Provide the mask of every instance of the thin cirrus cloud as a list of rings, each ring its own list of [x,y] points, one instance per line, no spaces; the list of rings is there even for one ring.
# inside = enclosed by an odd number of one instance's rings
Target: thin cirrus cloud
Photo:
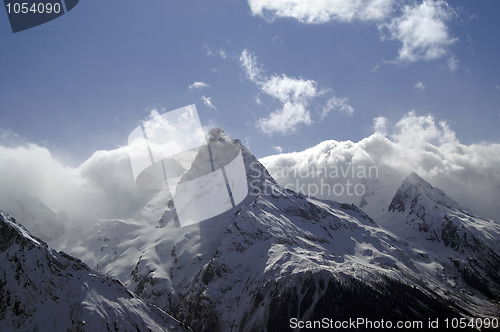
[[[415,2],[409,5],[405,5],[393,0],[330,0],[318,1],[296,0],[248,0],[251,11],[255,16],[277,18],[292,18],[307,24],[319,24],[333,21],[345,23],[352,23],[357,21],[375,24],[380,31],[382,40],[392,40],[397,42],[401,45],[396,58],[393,62],[408,63],[424,60],[428,61],[449,56],[448,64],[452,71],[457,69],[458,61],[449,51],[449,47],[457,41],[450,33],[447,23],[453,19],[456,15],[455,11],[443,0],[424,0],[419,3]]]
[[[270,96],[278,101],[282,104],[282,108],[272,112],[266,117],[262,117],[257,120],[257,127],[267,134],[287,134],[293,132],[301,125],[311,125],[313,122],[311,114],[308,107],[311,101],[315,98],[325,94],[329,90],[319,89],[316,81],[299,78],[290,77],[285,74],[266,76],[262,67],[258,62],[255,55],[245,49],[240,56],[240,64],[249,80],[255,83],[260,89],[264,93]],[[338,98],[333,96],[327,103],[323,110],[320,120],[324,118],[330,110],[337,109],[342,112],[352,115],[354,110],[348,103],[347,98]]]

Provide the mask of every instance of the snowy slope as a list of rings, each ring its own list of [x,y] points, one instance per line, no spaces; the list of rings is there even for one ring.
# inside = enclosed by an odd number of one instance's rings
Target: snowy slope
[[[312,319],[326,317],[344,318],[363,317],[374,319],[425,319],[438,316],[479,315],[499,314],[498,308],[489,298],[471,291],[458,274],[444,279],[440,252],[431,252],[416,243],[409,242],[380,226],[354,205],[309,198],[285,189],[277,183],[246,148],[241,147],[247,172],[249,196],[235,208],[221,215],[187,227],[176,227],[169,203],[171,196],[161,191],[134,217],[126,220],[102,220],[79,239],[67,240],[65,249],[97,269],[118,279],[130,289],[169,312],[197,330],[251,331],[258,330],[272,331],[286,329],[290,318]],[[240,146],[239,140],[232,140],[218,129],[209,134],[209,141],[217,140]],[[449,282],[455,277],[456,283]]]
[[[129,331],[182,331],[187,330],[177,321],[160,309],[143,301],[130,292],[117,281],[94,272],[80,261],[61,252],[56,252],[39,239],[33,236],[10,216],[0,210],[0,285],[0,331]]]

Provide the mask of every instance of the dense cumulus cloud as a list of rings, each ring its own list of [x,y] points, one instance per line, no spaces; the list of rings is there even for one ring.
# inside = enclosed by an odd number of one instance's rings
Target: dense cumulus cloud
[[[391,124],[388,119],[381,117],[374,118],[374,134],[357,142],[328,140],[301,152],[285,153],[262,158],[261,161],[278,181],[287,187],[306,194],[359,205],[375,219],[381,216],[404,178],[412,172],[416,172],[434,186],[439,187],[463,206],[484,217],[500,221],[500,208],[497,201],[500,196],[500,174],[497,169],[500,162],[500,144],[462,144],[445,121],[437,122],[432,115],[418,115],[411,111],[395,124]],[[7,211],[17,201],[27,197],[35,197],[54,209],[67,212],[70,218],[130,218],[150,200],[154,192],[138,188],[134,181],[127,147],[106,151],[97,151],[78,167],[67,167],[53,157],[48,149],[35,144],[17,144],[0,145],[0,208]],[[280,152],[282,147],[276,146],[276,151]],[[4,130],[4,138],[8,138]]]
[[[463,206],[484,217],[491,218],[500,223],[500,209],[497,202],[500,195],[500,174],[497,169],[500,162],[500,144],[476,144],[466,145],[461,143],[445,121],[437,122],[432,115],[418,115],[412,111],[392,126],[385,117],[374,118],[374,134],[358,142],[344,141],[326,141],[303,151],[264,157],[261,161],[278,181],[289,188],[303,193],[360,205],[371,215],[375,217],[381,216],[404,178],[412,172],[416,172],[434,186],[442,189]]]
[[[37,198],[45,204],[56,210],[65,211],[71,217],[78,219],[129,217],[148,201],[152,193],[138,188],[134,181],[127,148],[121,148],[109,151],[97,151],[87,160],[76,168],[67,167],[53,157],[48,149],[34,144],[24,144],[16,146],[0,146],[0,209],[10,212],[12,206],[18,206],[17,202],[23,201],[27,198]]]

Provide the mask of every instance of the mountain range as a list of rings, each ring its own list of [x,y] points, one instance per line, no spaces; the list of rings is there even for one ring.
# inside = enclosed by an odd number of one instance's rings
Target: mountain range
[[[186,327],[159,308],[145,302],[129,291],[116,280],[102,275],[94,271],[81,261],[62,252],[55,251],[40,239],[34,236],[13,218],[0,211],[0,273],[2,277],[0,281],[0,330],[5,331],[130,331],[134,330],[145,331],[149,330],[160,331],[189,331]]]
[[[47,325],[37,317],[42,316],[51,324],[50,314],[63,317],[55,329],[105,326],[109,329],[128,330],[133,326],[141,330],[184,329],[179,320],[196,331],[279,331],[292,329],[292,321],[319,321],[326,317],[340,321],[361,318],[365,320],[420,321],[427,325],[428,319],[462,317],[498,317],[500,313],[500,245],[500,226],[493,221],[484,219],[467,210],[414,173],[405,179],[382,216],[373,219],[355,205],[320,199],[294,192],[281,186],[246,148],[220,130],[212,130],[208,136],[208,142],[222,142],[241,149],[247,175],[249,196],[233,209],[197,224],[181,227],[176,223],[171,194],[166,190],[158,192],[148,204],[128,219],[99,220],[84,232],[65,232],[55,235],[39,226],[39,233],[51,235],[50,245],[69,254],[53,250],[2,212],[2,243],[2,298],[8,294],[11,300],[0,309],[0,326],[21,329]],[[61,311],[57,305],[62,302],[71,304]],[[31,298],[38,299],[34,305],[28,305]],[[29,286],[35,279],[41,285]],[[358,329],[371,329],[364,323]]]

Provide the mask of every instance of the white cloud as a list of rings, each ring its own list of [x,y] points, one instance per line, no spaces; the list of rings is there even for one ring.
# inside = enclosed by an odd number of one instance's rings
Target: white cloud
[[[9,129],[5,129],[1,127],[0,128],[0,142],[2,142],[2,145],[7,146],[15,145],[14,146],[20,145],[24,143],[24,140],[19,137],[16,133]]]
[[[283,149],[281,146],[275,146],[273,147],[276,152],[281,153],[282,153]]]
[[[459,60],[453,55],[452,55],[448,58],[447,62],[449,70],[452,72],[456,71],[459,67]]]
[[[271,42],[275,45],[278,46],[283,44],[283,40],[279,35],[275,35],[271,38]]]
[[[264,132],[268,134],[278,133],[287,134],[295,131],[300,124],[304,124],[307,125],[312,124],[310,113],[303,104],[287,102],[285,102],[282,109],[272,112],[268,117],[259,119],[257,123],[258,127]]]
[[[255,102],[257,105],[261,105],[262,103],[262,102],[259,95],[255,96]]]
[[[251,11],[255,15],[267,18],[292,18],[304,23],[317,24],[334,21],[348,23],[359,21],[376,24],[383,35],[383,39],[390,39],[402,43],[396,62],[408,63],[423,60],[432,60],[444,57],[449,54],[449,46],[457,40],[450,35],[447,22],[456,16],[456,12],[443,0],[424,0],[420,2],[412,1],[410,5],[405,5],[406,2],[400,2],[392,0],[248,0]],[[458,63],[455,57],[451,56],[448,61],[450,70],[456,70]]]
[[[309,184],[310,193],[321,197],[359,205],[370,215],[376,217],[381,216],[404,178],[412,172],[416,172],[434,186],[442,189],[452,198],[481,216],[494,219],[500,223],[500,207],[497,202],[500,195],[500,174],[497,169],[500,162],[500,144],[477,144],[465,145],[458,141],[454,133],[445,122],[436,120],[432,115],[418,115],[414,112],[410,112],[394,125],[390,127],[386,118],[380,117],[374,119],[375,133],[357,142],[326,141],[301,152],[288,153],[265,157],[260,160],[278,181],[289,188],[307,193]],[[326,191],[336,185],[336,193]],[[322,171],[322,175],[314,174],[313,170]],[[355,188],[364,196],[353,193]],[[369,177],[369,167],[375,167]],[[385,137],[379,133],[386,133]]]
[[[211,47],[207,44],[206,43],[202,43],[202,46],[205,50],[207,56],[217,56],[223,59],[225,59],[227,56],[226,52],[223,48],[215,49]]]
[[[420,82],[415,83],[414,88],[422,90],[425,90],[425,85],[422,81],[418,81]]]
[[[205,105],[211,109],[216,110],[217,110],[217,109],[213,104],[211,100],[211,97],[202,96],[201,98]]]
[[[202,81],[195,81],[187,88],[192,89],[198,89],[210,87],[210,85],[209,84]]]
[[[285,75],[277,76],[265,77],[262,68],[258,63],[255,55],[245,49],[240,56],[240,64],[245,72],[247,78],[258,85],[261,91],[283,103],[283,108],[273,112],[267,117],[257,119],[257,126],[264,132],[268,134],[278,133],[285,134],[295,131],[301,124],[309,125],[313,122],[309,111],[307,107],[310,100],[318,95],[317,84],[314,80],[306,80],[298,78],[292,78]]]
[[[448,126],[446,122],[442,121],[438,122],[437,125],[432,115],[420,116],[416,115],[415,111],[411,111],[395,125],[396,131],[390,136],[393,140],[407,147],[421,147],[427,144],[443,145],[443,144],[456,142],[456,138],[455,134]]]
[[[0,146],[0,208],[9,211],[9,207],[16,201],[28,197],[36,197],[53,208],[67,212],[71,217],[90,219],[97,218],[128,217],[149,200],[151,193],[138,189],[134,182],[127,148],[121,148],[110,151],[98,151],[80,166],[75,168],[67,167],[54,158],[48,149],[34,144],[28,144],[22,146],[10,147]]]
[[[298,103],[302,104],[306,103],[308,99],[315,97],[318,93],[316,86],[318,84],[313,80],[308,80],[293,78],[284,75],[280,76],[273,76],[261,83],[261,87],[264,92],[284,103],[287,102]]]
[[[309,0],[248,0],[250,8],[253,14],[263,17],[270,12],[275,17],[289,17],[305,23],[322,23],[332,21],[350,22],[354,20],[362,20],[377,21],[386,17],[391,11],[395,0],[323,0],[319,1]]]
[[[458,39],[452,37],[446,24],[455,14],[454,10],[443,0],[424,0],[421,4],[410,6],[404,6],[402,16],[396,17],[388,24],[383,25],[389,32],[389,37],[402,43],[398,56],[398,60],[402,62],[414,62],[420,60],[432,60],[444,57],[449,54],[448,47]]]
[[[240,56],[240,64],[244,71],[248,79],[257,84],[261,91],[282,103],[283,107],[270,113],[267,117],[257,119],[257,127],[267,134],[279,133],[284,134],[290,133],[294,131],[301,125],[309,125],[313,123],[308,106],[311,100],[323,94],[329,90],[322,90],[318,89],[316,81],[299,78],[290,77],[285,74],[266,76],[255,55],[245,49]],[[325,117],[331,109],[336,109],[349,115],[351,115],[353,111],[346,98],[342,98],[332,97],[327,103],[323,111],[321,119]],[[261,103],[260,97],[256,98],[257,105]]]
[[[352,116],[354,112],[354,108],[349,104],[349,100],[346,98],[340,98],[333,96],[335,97],[330,98],[327,102],[323,109],[321,116],[321,119],[325,118],[331,110],[334,110],[348,116]]]
[[[249,149],[250,151],[251,145],[251,139],[252,137],[250,136],[248,136],[244,138],[244,142],[245,142],[244,146],[248,148],[246,149]]]
[[[303,124],[308,125],[312,124],[310,112],[307,108],[309,101],[318,94],[315,81],[292,78],[283,75],[281,76],[274,76],[259,83],[262,91],[283,103],[283,108],[273,112],[267,117],[258,120],[258,127],[267,134],[277,133],[286,134],[295,131],[299,125]]]
[[[262,70],[260,66],[258,65],[256,56],[247,50],[245,49],[242,53],[240,57],[240,64],[244,70],[248,79],[256,83],[260,81],[261,80]]]
[[[374,118],[373,121],[374,126],[373,127],[374,133],[379,133],[385,136],[387,134],[388,126],[388,119],[382,116],[381,116]]]

